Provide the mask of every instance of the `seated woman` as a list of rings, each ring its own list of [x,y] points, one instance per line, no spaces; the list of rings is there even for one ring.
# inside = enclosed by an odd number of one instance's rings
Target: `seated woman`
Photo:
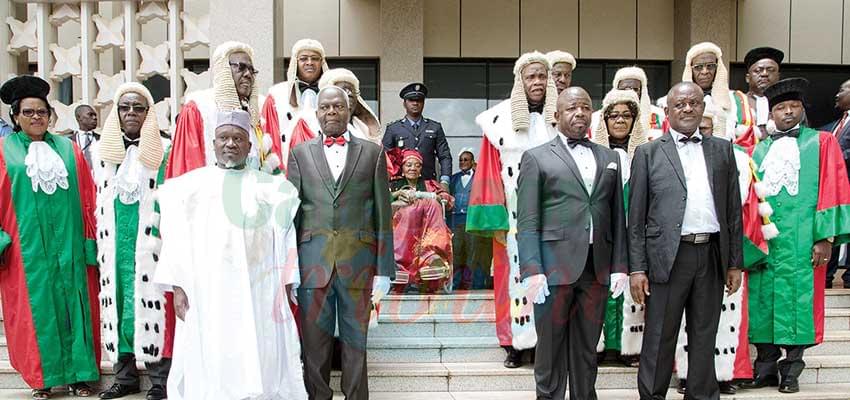
[[[451,232],[445,222],[444,211],[453,208],[454,199],[435,180],[421,180],[422,157],[416,150],[404,150],[397,161],[400,166],[400,176],[393,177],[390,186],[393,203],[393,227],[395,259],[398,267],[394,289],[395,293],[412,292],[433,293],[442,287],[450,291],[452,257]]]

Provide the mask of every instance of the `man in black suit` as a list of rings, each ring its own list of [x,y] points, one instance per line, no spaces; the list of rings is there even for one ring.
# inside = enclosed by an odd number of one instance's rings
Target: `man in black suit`
[[[738,173],[731,142],[713,137],[703,137],[698,131],[705,105],[701,88],[690,81],[674,85],[668,94],[667,101],[670,130],[658,139],[637,148],[633,161],[630,182],[630,204],[628,221],[631,293],[637,304],[647,304],[646,321],[638,377],[640,399],[664,399],[670,383],[677,338],[684,309],[688,339],[688,372],[686,393],[690,399],[720,399],[714,368],[715,341],[723,295],[724,281],[730,294],[738,291],[741,282],[742,248],[741,202],[737,177]]]
[[[536,316],[537,341],[535,367],[537,399],[564,399],[569,374],[569,397],[575,399],[596,399],[595,386],[597,368],[596,347],[602,328],[609,283],[616,297],[626,289],[627,274],[627,244],[624,201],[619,157],[616,152],[591,142],[586,135],[593,111],[590,96],[581,87],[572,87],[564,90],[558,98],[556,117],[560,135],[550,142],[526,151],[522,156],[518,181],[518,241],[521,275],[528,282]]]
[[[830,130],[838,141],[847,169],[850,176],[850,80],[846,80],[840,87],[838,92],[835,97],[835,106],[841,113],[841,117],[835,122]],[[832,288],[835,275],[839,266],[840,250],[841,246],[834,246],[831,257],[827,267],[826,280],[826,288]],[[845,265],[846,270],[842,276],[843,284],[843,288],[850,288],[850,269]]]
[[[394,148],[407,149],[416,149],[423,157],[423,162],[421,175],[422,179],[438,180],[447,192],[449,188],[449,184],[452,173],[452,155],[442,126],[439,122],[423,117],[423,113],[428,90],[423,83],[412,83],[401,89],[400,96],[403,100],[406,113],[405,117],[392,123],[387,126],[383,139],[384,148],[388,151]],[[440,171],[440,177],[436,176],[436,163],[439,159]]]
[[[335,325],[338,319],[342,366],[342,390],[348,400],[368,399],[366,356],[367,330],[371,309],[389,291],[389,276],[395,273],[391,221],[391,212],[385,156],[381,146],[353,137],[347,130],[350,114],[347,94],[337,87],[331,86],[319,91],[317,115],[322,135],[293,149],[289,158],[288,178],[298,190],[301,203],[296,219],[301,284],[297,291],[301,323],[301,331],[306,387],[311,400],[331,400],[333,396],[329,383]]]

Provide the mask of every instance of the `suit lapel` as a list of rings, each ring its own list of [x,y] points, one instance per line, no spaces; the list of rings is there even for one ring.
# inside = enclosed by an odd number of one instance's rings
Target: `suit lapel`
[[[346,163],[341,175],[340,180],[335,193],[334,192],[335,199],[341,193],[349,181],[357,164],[361,150],[361,146],[356,139],[352,137],[348,144],[349,148],[346,158]]]
[[[839,139],[849,134],[850,134],[850,120],[848,120],[844,125],[841,130],[842,131],[838,132],[838,137]],[[838,123],[842,122],[840,121],[840,119]]]
[[[684,188],[687,188],[682,165],[678,153],[676,145],[671,134],[669,132],[658,139],[662,141],[661,147],[666,156],[673,166],[677,177]]]
[[[334,195],[334,180],[325,156],[321,141],[322,136],[320,134],[319,138],[309,143],[311,153],[320,176],[323,182],[331,195]]]
[[[589,194],[582,178],[581,174],[575,161],[569,153],[560,137],[556,137],[551,143],[551,149],[568,167],[575,177],[585,194],[589,196]]]

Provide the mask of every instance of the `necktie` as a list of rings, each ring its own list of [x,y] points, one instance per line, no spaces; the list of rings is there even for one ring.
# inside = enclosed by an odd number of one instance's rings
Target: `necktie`
[[[784,137],[789,137],[798,138],[799,136],[799,129],[792,129],[792,130],[785,132],[780,132],[778,131],[770,136],[774,141],[778,140]]]
[[[679,142],[687,144],[688,143],[694,143],[698,144],[703,140],[699,137],[695,136],[691,136],[689,137],[683,137],[679,139]]]
[[[570,138],[567,139],[567,143],[571,149],[577,147],[575,146],[580,145],[590,148],[591,144],[590,140],[586,137],[583,137],[578,139]]]
[[[343,136],[339,136],[337,137],[325,137],[324,141],[324,145],[328,147],[330,147],[334,145],[344,146],[346,142],[346,140]]]
[[[845,113],[842,117],[838,124],[836,124],[836,126],[833,132],[833,135],[837,137],[841,134],[847,121],[848,115]]]
[[[298,81],[299,89],[301,93],[305,92],[307,90],[311,90],[317,94],[319,90],[317,81],[311,84],[302,81]]]
[[[529,104],[528,107],[530,113],[536,112],[542,114],[543,112],[544,105],[545,104],[542,103],[538,104]]]
[[[413,130],[418,130],[420,125],[419,122],[413,122],[412,125]]]

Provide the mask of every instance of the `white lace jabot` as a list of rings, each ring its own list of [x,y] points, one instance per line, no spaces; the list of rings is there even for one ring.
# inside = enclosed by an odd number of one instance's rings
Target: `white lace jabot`
[[[758,169],[763,175],[762,181],[765,188],[767,196],[776,196],[784,186],[787,192],[790,196],[797,196],[799,189],[800,153],[796,138],[792,137],[783,137],[773,142]]]
[[[57,187],[67,190],[69,188],[68,179],[68,173],[65,165],[62,159],[49,144],[43,141],[34,141],[29,145],[27,154],[25,158],[26,171],[31,181],[33,191],[37,192],[39,189],[46,194],[51,195],[56,191]]]
[[[141,196],[141,188],[143,168],[139,158],[139,150],[137,146],[132,145],[127,148],[124,160],[117,171],[111,182],[114,186],[119,199],[124,205],[130,205],[138,202]]]

